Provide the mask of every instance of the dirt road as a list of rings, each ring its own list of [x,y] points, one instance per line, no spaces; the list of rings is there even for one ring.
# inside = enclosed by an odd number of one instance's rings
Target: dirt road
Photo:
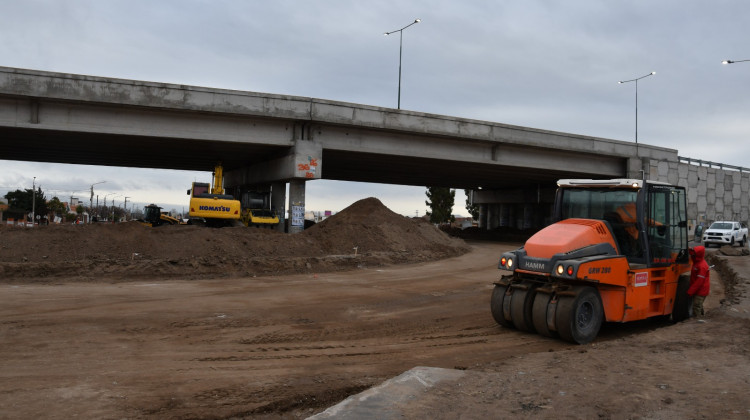
[[[739,407],[747,394],[747,350],[737,347],[748,342],[746,323],[733,326],[745,335],[713,350],[704,343],[691,345],[689,336],[670,336],[696,330],[688,323],[672,326],[650,323],[605,328],[592,345],[579,346],[498,327],[492,320],[488,304],[498,255],[518,244],[473,243],[469,254],[436,262],[339,272],[275,277],[249,277],[212,280],[127,282],[78,282],[63,284],[0,284],[0,418],[297,418],[312,415],[348,396],[419,365],[473,370],[496,376],[476,380],[474,394],[460,396],[456,383],[435,390],[428,409],[421,408],[411,416],[434,418],[466,412],[466,403],[486,414],[499,413],[492,402],[505,404],[506,417],[551,415],[574,418],[587,403],[603,404],[592,395],[576,392],[569,372],[598,379],[583,389],[601,398],[603,391],[612,393],[612,406],[597,409],[613,418],[624,418],[615,410],[633,406],[621,392],[642,385],[646,387],[637,394],[646,399],[663,381],[677,393],[681,384],[695,380],[695,369],[676,373],[670,378],[642,384],[644,374],[637,364],[674,360],[675,350],[684,345],[705,357],[723,357],[724,369],[703,374],[718,382],[717,372],[726,375],[728,395],[713,404],[725,404],[731,398]],[[638,357],[610,372],[613,362],[630,358],[628,340],[650,339],[637,347]],[[554,397],[565,401],[552,413],[544,409]],[[721,291],[715,289],[706,306],[716,308]],[[728,327],[716,331],[730,340]],[[709,323],[700,325],[705,334],[711,331]],[[532,396],[530,384],[543,390]]]
[[[0,417],[26,418],[119,417],[162,417],[181,418],[247,416],[266,414],[310,414],[354,393],[417,365],[467,368],[495,360],[500,349],[506,354],[519,354],[568,346],[532,335],[517,334],[498,328],[490,317],[487,304],[492,281],[496,276],[495,257],[509,245],[483,244],[467,255],[434,263],[326,274],[191,281],[116,283],[81,283],[42,285],[1,285],[0,331],[3,345],[0,349]]]

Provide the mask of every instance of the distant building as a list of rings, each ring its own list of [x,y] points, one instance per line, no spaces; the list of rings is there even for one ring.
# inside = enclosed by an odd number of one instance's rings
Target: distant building
[[[305,211],[305,220],[312,221],[318,223],[326,219],[331,216],[334,212],[327,210],[322,212],[320,211]]]

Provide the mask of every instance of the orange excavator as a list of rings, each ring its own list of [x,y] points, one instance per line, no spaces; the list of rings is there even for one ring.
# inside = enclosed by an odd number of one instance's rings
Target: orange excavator
[[[501,255],[498,268],[506,273],[495,284],[491,299],[491,313],[496,322],[503,326],[583,344],[595,339],[603,322],[623,323],[654,317],[669,317],[676,322],[688,318],[689,302],[688,293],[690,263],[688,249],[686,194],[684,188],[654,181],[626,179],[600,180],[559,180],[554,207],[554,223],[534,234],[522,248]]]

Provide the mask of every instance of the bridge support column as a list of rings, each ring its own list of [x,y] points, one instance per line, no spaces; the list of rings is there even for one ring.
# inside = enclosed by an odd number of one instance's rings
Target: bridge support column
[[[487,222],[488,204],[480,204],[479,206],[479,210],[478,227],[481,229],[488,229],[487,224]]]
[[[647,165],[648,159],[645,159],[637,157],[632,157],[627,160],[627,172],[626,177],[633,179],[649,179],[649,172],[647,169]]]
[[[305,198],[305,183],[309,180],[322,179],[322,146],[310,140],[298,140],[285,156],[228,172],[225,172],[225,184],[229,186],[237,186],[261,184],[270,184],[272,192],[272,207],[279,211],[280,221],[279,230],[284,231],[286,219],[289,219],[288,233],[301,232],[304,228]],[[288,214],[286,203],[286,182],[289,182],[289,195]]]
[[[498,210],[499,204],[487,204],[487,229],[490,230],[496,229],[498,226]]]
[[[286,220],[286,182],[271,182],[271,189],[272,193],[271,200],[271,206],[277,213],[279,217],[279,223],[275,229],[281,232],[285,232]]]
[[[513,219],[512,209],[512,205],[508,203],[501,203],[497,205],[497,227],[512,227]]]
[[[290,209],[291,211],[289,229],[289,233],[298,233],[304,231],[305,201],[305,180],[295,179],[290,181],[289,196]]]

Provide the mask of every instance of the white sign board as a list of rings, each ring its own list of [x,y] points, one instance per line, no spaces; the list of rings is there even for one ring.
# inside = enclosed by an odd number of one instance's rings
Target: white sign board
[[[304,217],[305,211],[304,206],[291,205],[291,210],[292,208],[291,226],[304,226]]]

